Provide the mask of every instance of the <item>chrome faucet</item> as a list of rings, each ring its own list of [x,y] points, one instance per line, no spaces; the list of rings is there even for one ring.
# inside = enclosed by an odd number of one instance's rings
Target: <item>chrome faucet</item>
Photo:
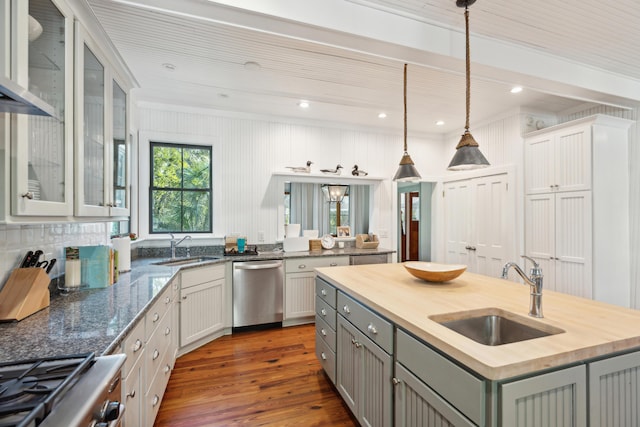
[[[533,266],[530,271],[530,278],[528,278],[522,269],[514,262],[509,262],[504,265],[502,273],[502,278],[507,280],[509,268],[513,267],[516,271],[530,288],[530,303],[529,316],[540,318],[543,318],[541,303],[542,305],[542,298],[543,276],[542,270],[537,262],[528,256],[522,255],[522,257],[532,262]]]
[[[176,239],[173,233],[169,233],[171,237],[170,245],[171,253],[171,257],[172,259],[176,257],[176,247],[184,241],[189,239],[190,241],[191,237],[190,235],[186,235],[186,236],[179,240]]]

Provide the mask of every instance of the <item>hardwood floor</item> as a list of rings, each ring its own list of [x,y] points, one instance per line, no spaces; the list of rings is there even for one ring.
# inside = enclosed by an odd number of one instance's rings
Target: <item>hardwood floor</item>
[[[216,340],[178,359],[172,374],[155,423],[155,427],[186,427],[243,425],[252,426],[357,426],[348,409],[326,376],[315,356],[315,325],[299,326],[237,333]]]

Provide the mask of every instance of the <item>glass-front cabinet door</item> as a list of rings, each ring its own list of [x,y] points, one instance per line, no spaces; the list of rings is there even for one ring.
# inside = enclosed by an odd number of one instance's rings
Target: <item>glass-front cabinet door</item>
[[[103,52],[82,26],[76,22],[76,144],[75,159],[76,163],[75,176],[75,215],[80,216],[128,216],[128,192],[127,97],[125,91],[115,78],[116,74]]]
[[[73,128],[73,14],[65,3],[59,0],[11,0],[11,78],[54,108],[56,117],[13,114],[11,120],[11,214],[21,216],[65,216],[73,214],[72,184],[73,180]]]

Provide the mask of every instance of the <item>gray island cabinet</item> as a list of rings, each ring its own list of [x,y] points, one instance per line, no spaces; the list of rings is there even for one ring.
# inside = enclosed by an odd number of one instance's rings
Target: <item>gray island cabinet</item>
[[[472,310],[485,303],[480,295],[497,292],[488,296],[491,306],[513,311],[514,307],[501,301],[514,299],[512,292],[526,291],[515,298],[526,313],[527,289],[509,282],[466,273],[461,280],[444,286],[429,284],[402,275],[403,267],[388,265],[384,267],[371,266],[319,269],[316,280],[317,308],[316,315],[317,353],[323,367],[350,409],[363,426],[499,426],[520,427],[549,426],[597,426],[618,427],[639,425],[640,392],[640,340],[622,326],[616,331],[608,326],[617,322],[606,317],[619,313],[618,325],[626,325],[633,318],[640,325],[640,312],[586,300],[571,300],[572,304],[560,305],[569,319],[582,309],[600,322],[582,330],[569,322],[540,319],[564,330],[562,334],[499,346],[485,346],[474,342],[428,319],[431,315],[459,311],[467,306]],[[549,292],[549,304],[575,298]],[[611,340],[593,348],[594,335],[608,335]],[[459,302],[466,288],[470,293],[468,302]],[[490,285],[495,282],[508,287],[490,290]],[[591,330],[591,338],[578,336]],[[586,315],[573,321],[585,323]],[[549,308],[551,318],[555,317],[554,309]]]

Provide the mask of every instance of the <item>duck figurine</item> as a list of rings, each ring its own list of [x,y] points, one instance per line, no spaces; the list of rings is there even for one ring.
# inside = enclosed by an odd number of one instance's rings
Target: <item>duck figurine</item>
[[[327,174],[339,175],[341,174],[341,170],[343,167],[339,164],[338,164],[335,169],[321,169],[321,172]]]
[[[353,166],[352,172],[351,172],[353,176],[366,176],[369,174],[365,171],[360,169],[359,168],[357,164]]]
[[[308,161],[307,161],[306,166],[290,167],[286,167],[294,172],[299,173],[310,173],[311,165],[314,162]]]

